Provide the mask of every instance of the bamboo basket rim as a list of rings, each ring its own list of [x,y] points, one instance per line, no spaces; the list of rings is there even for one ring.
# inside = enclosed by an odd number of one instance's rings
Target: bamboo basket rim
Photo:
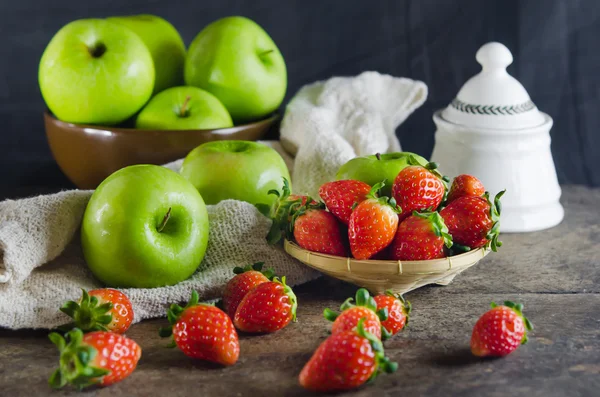
[[[332,273],[343,273],[369,277],[378,276],[384,277],[394,275],[412,276],[441,275],[451,271],[460,271],[472,266],[488,254],[491,250],[484,248],[480,248],[457,255],[438,259],[415,261],[385,260],[359,260],[354,258],[335,256],[307,250],[300,247],[295,243],[286,239],[284,243],[284,250],[294,258],[318,270],[326,270]]]

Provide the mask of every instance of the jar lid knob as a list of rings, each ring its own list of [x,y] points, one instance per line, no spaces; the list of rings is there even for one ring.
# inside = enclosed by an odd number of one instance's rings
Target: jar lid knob
[[[513,62],[513,57],[509,49],[503,44],[496,42],[490,42],[481,47],[476,54],[476,59],[479,64],[481,64],[484,72],[503,71]]]

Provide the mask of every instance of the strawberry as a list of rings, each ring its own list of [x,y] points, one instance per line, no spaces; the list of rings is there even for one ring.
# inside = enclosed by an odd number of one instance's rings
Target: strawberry
[[[125,294],[115,289],[105,288],[92,290],[88,292],[82,289],[82,297],[78,302],[70,301],[66,302],[59,310],[72,318],[74,321],[61,328],[70,329],[76,327],[85,332],[96,331],[110,331],[118,333],[125,333],[133,321],[134,315],[131,302]]]
[[[171,326],[166,328],[162,328],[158,331],[161,337],[172,337],[173,343],[169,347],[177,347],[186,355],[192,358],[209,361],[224,365],[234,365],[238,360],[240,348],[237,333],[229,316],[224,312],[213,305],[198,303],[199,297],[196,291],[193,291],[191,298],[185,308],[173,303],[167,312],[167,316]]]
[[[306,389],[317,392],[325,392],[347,390],[361,386],[369,380],[373,380],[380,372],[393,373],[397,368],[397,363],[390,361],[384,354],[382,342],[372,334],[365,330],[362,319],[354,329],[331,335],[318,348],[299,374],[299,382]]]
[[[400,212],[393,198],[383,197],[378,197],[374,194],[385,184],[381,183],[374,186],[367,196],[367,199],[359,203],[354,209],[350,218],[348,234],[352,255],[357,259],[368,259],[384,249],[391,243],[396,233],[399,221],[398,214]]]
[[[384,294],[378,295],[374,297],[377,307],[378,312],[380,311],[387,310],[388,315],[386,319],[381,322],[382,327],[383,327],[391,337],[399,332],[408,324],[410,315],[412,308],[410,302],[405,300],[400,294],[396,295],[389,291]]]
[[[466,174],[462,174],[454,178],[447,197],[447,202],[450,202],[460,197],[467,196],[482,196],[485,192],[485,188],[481,181],[477,178],[471,175]]]
[[[285,282],[285,276],[280,281],[276,277],[273,281],[260,284],[250,291],[243,299],[239,305],[234,317],[234,323],[237,328],[242,331],[252,333],[267,333],[274,332],[285,327],[292,321],[296,321],[297,298],[290,287]]]
[[[518,348],[518,346],[527,342],[527,330],[531,331],[533,327],[531,323],[522,313],[523,305],[514,303],[506,300],[503,305],[499,306],[492,302],[491,307],[493,308],[481,316],[474,327],[471,339],[471,350],[474,355],[482,357],[489,356],[496,356],[501,357],[509,354]]]
[[[223,296],[223,303],[226,313],[232,318],[233,318],[240,302],[247,293],[259,284],[270,281],[275,274],[271,268],[262,272],[263,262],[258,262],[252,265],[248,265],[243,268],[239,267],[235,267],[233,271],[236,275],[226,284]]]
[[[419,213],[415,210],[413,214],[400,223],[398,230],[391,245],[391,258],[394,260],[425,260],[445,257],[444,246],[450,248],[452,245],[452,237],[448,234],[448,230],[442,218],[438,212],[427,212]]]
[[[68,384],[78,387],[80,390],[90,385],[108,386],[126,378],[134,371],[141,356],[142,349],[135,341],[116,333],[104,331],[95,331],[84,335],[80,329],[75,328],[67,333],[66,338],[55,332],[50,334],[49,338],[58,348],[60,352],[60,367],[50,376],[49,385],[54,388],[60,388]]]
[[[401,220],[409,216],[415,210],[422,211],[424,210],[433,211],[437,209],[443,200],[446,190],[445,179],[436,169],[437,163],[428,163],[425,167],[420,165],[412,156],[409,159],[409,164],[415,164],[404,168],[400,171],[395,180],[392,187],[392,195],[402,210]]]
[[[262,203],[256,204],[257,209],[266,216],[272,219],[272,225],[266,237],[269,244],[276,244],[284,238],[291,238],[291,231],[290,224],[292,220],[292,216],[301,208],[319,208],[324,209],[324,205],[318,203],[308,196],[291,194],[291,190],[290,185],[287,179],[283,177],[283,185],[281,191],[273,189],[267,193],[277,196],[277,199],[272,206]]]
[[[354,206],[364,200],[365,200],[372,187],[363,182],[355,180],[338,180],[340,181],[329,182],[324,184],[320,187],[319,194],[321,198],[324,202],[328,210],[338,218],[346,225],[349,223],[351,214]]]
[[[386,320],[388,316],[386,309],[377,312],[377,305],[374,299],[365,288],[360,288],[356,293],[356,305],[352,304],[353,298],[349,298],[341,305],[340,309],[341,313],[339,314],[327,308],[324,311],[324,317],[328,320],[333,322],[331,331],[332,335],[354,329],[360,320],[363,319],[363,325],[365,330],[371,333],[380,340],[382,336],[382,321]]]
[[[492,251],[497,251],[497,248],[501,246],[502,242],[498,240],[500,221],[501,206],[500,199],[505,191],[502,191],[496,195],[493,202],[490,201],[488,192],[483,197],[465,196],[459,198],[449,203],[440,213],[453,239],[454,243],[471,249],[491,246]]]
[[[299,246],[310,251],[318,252],[338,256],[347,256],[347,247],[345,230],[336,217],[329,212],[322,209],[307,209],[303,207],[294,216],[292,223],[293,235],[295,240]]]

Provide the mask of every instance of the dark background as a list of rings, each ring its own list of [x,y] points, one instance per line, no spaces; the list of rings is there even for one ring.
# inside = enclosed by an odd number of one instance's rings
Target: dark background
[[[178,29],[187,45],[206,24],[223,16],[242,15],[253,19],[266,29],[278,45],[287,63],[289,80],[287,100],[304,84],[336,75],[353,75],[369,70],[423,80],[429,87],[429,100],[398,129],[403,148],[429,156],[433,146],[434,125],[431,119],[434,110],[446,106],[466,80],[480,70],[474,58],[477,50],[485,42],[493,40],[503,42],[513,53],[515,61],[508,71],[522,82],[539,108],[554,118],[552,149],[560,182],[600,186],[600,175],[594,172],[594,163],[600,156],[600,44],[600,0],[506,0],[496,1],[466,0],[454,1],[434,0],[404,1],[354,0],[338,1],[280,0],[230,1],[175,0],[163,1],[139,0],[117,0],[89,2],[80,0],[0,0],[0,139],[2,151],[0,158],[0,187],[18,186],[71,187],[53,161],[45,138],[41,114],[44,107],[37,85],[37,69],[40,56],[52,36],[65,24],[75,19],[141,13],[152,13],[166,18]]]

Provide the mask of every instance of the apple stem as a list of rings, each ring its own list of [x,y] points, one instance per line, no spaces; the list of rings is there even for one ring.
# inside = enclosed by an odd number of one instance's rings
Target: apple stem
[[[267,55],[273,52],[275,50],[271,49],[269,50],[267,50],[258,54],[260,55],[258,56],[262,57]]]
[[[187,115],[187,111],[188,111],[187,107],[191,98],[191,96],[187,95],[189,96],[186,96],[185,100],[180,109],[180,117],[186,117]]]
[[[169,207],[169,208],[157,230],[160,234],[163,231],[170,218],[171,211],[171,207]]]
[[[376,153],[375,155],[377,159],[377,160],[381,160],[381,154],[380,153]]]

